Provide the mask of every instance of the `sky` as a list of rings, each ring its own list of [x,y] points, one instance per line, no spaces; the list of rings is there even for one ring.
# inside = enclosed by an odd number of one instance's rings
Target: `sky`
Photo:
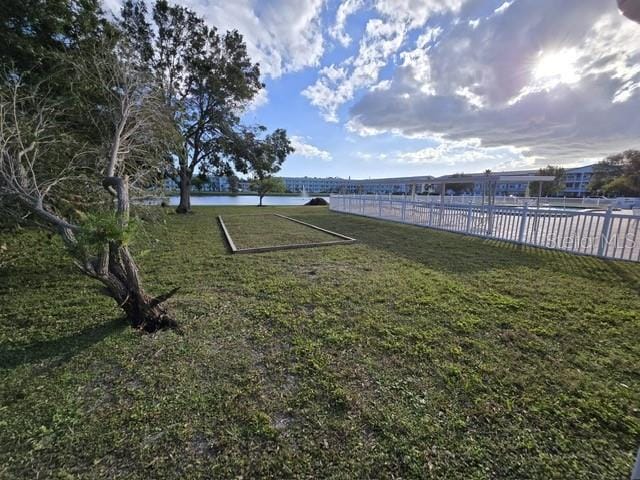
[[[488,168],[496,170],[536,169],[550,164],[568,167],[595,163],[610,154],[640,146],[640,26],[620,15],[613,0],[183,0],[176,2],[191,8],[220,30],[238,29],[243,35],[252,59],[260,63],[265,88],[244,115],[244,122],[286,129],[297,151],[286,160],[281,176],[332,176],[363,178],[481,172]],[[113,8],[118,0],[107,0],[107,6]]]

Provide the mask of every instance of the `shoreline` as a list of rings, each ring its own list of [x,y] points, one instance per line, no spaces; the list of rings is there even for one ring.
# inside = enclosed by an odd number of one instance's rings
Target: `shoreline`
[[[251,196],[258,197],[258,194],[254,192],[239,192],[235,193],[227,192],[191,192],[191,196],[197,196],[201,197],[212,196],[228,196],[232,197],[243,196]],[[295,193],[273,193],[265,195],[265,198],[270,197],[305,197],[314,198],[318,196],[329,196],[331,193],[306,193],[306,195],[302,195],[299,191]],[[164,192],[166,196],[179,196],[179,191],[172,191],[170,192]]]

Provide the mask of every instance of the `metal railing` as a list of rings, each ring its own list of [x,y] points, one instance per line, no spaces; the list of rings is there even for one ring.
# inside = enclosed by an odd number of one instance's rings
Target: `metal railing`
[[[406,197],[390,197],[358,195],[331,195],[330,210],[388,220],[482,237],[559,250],[579,254],[640,262],[640,215],[614,213],[611,207],[604,211],[575,211],[553,208],[536,209],[526,205],[522,207],[492,205],[454,204],[419,201],[414,201]]]

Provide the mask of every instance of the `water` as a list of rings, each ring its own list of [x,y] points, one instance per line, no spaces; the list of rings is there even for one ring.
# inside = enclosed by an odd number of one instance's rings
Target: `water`
[[[191,206],[220,206],[224,205],[239,206],[257,206],[259,202],[258,196],[242,195],[235,196],[227,195],[217,195],[213,196],[191,196]],[[318,197],[300,196],[267,196],[263,198],[263,205],[276,206],[287,206],[303,205],[313,198]],[[179,205],[179,196],[170,196],[170,205]],[[330,197],[321,197],[328,202]]]

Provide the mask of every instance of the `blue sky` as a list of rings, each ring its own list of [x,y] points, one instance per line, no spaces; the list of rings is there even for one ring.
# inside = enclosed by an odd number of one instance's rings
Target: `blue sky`
[[[353,99],[346,102],[338,108],[339,122],[328,122],[301,92],[314,83],[321,67],[339,64],[345,60],[358,54],[359,46],[357,39],[363,38],[368,20],[376,18],[375,12],[364,9],[349,19],[345,31],[353,40],[345,47],[329,35],[318,67],[309,67],[273,78],[267,75],[264,79],[267,87],[268,101],[245,116],[245,121],[265,124],[272,128],[285,127],[290,135],[301,139],[306,143],[330,154],[331,158],[295,154],[288,158],[282,171],[282,175],[299,176],[335,176],[360,178],[369,177],[440,174],[458,171],[453,165],[421,165],[381,160],[378,155],[385,152],[391,157],[395,152],[417,150],[438,145],[433,139],[411,139],[389,133],[365,137],[349,131],[346,126],[350,108],[365,91],[357,92]],[[333,24],[340,1],[326,3],[321,14],[321,24],[329,26]],[[378,74],[378,81],[391,80],[396,62],[391,57]],[[436,15],[427,25],[444,25],[453,20],[452,14]],[[494,157],[474,164],[474,168],[481,170],[495,166]],[[501,2],[486,2],[481,9],[485,13],[495,10],[494,4],[501,5]],[[421,32],[415,28],[407,37],[406,44],[412,44]]]
[[[287,130],[298,150],[283,166],[282,175],[336,176],[357,178],[478,172],[490,168],[495,170],[539,168],[548,164],[571,166],[592,163],[626,148],[640,148],[640,26],[619,15],[615,0],[304,0],[181,0],[221,30],[236,28],[244,35],[251,57],[261,64],[266,90],[245,117],[245,121]],[[108,0],[107,5],[115,9],[119,0]]]

